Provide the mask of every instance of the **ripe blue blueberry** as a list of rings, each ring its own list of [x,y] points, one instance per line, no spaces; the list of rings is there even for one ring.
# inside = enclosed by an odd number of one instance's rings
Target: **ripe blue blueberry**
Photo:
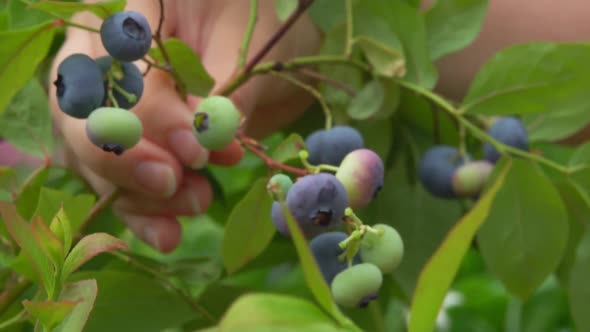
[[[382,274],[378,267],[370,263],[363,263],[353,266],[339,273],[334,279],[331,285],[332,294],[336,303],[342,306],[351,308],[360,307],[366,307],[373,300],[377,298],[378,291],[381,287],[383,280]]]
[[[501,117],[494,121],[487,131],[489,135],[498,141],[512,147],[522,150],[527,151],[529,148],[528,134],[526,129],[521,121],[514,117]],[[483,155],[485,159],[493,163],[497,162],[500,157],[500,153],[490,143],[486,142],[483,147]]]
[[[303,229],[316,228],[324,228],[339,223],[343,218],[345,209],[348,205],[348,198],[346,190],[342,184],[334,175],[326,173],[319,173],[304,176],[294,183],[287,193],[286,203],[294,218]]]
[[[112,152],[117,155],[121,154],[126,150],[133,147],[140,141],[143,131],[143,127],[139,119],[134,113],[124,109],[108,107],[101,107],[93,112],[87,119],[86,132],[89,139],[93,144],[107,152]]]
[[[84,54],[72,54],[63,60],[58,67],[58,75],[55,81],[57,101],[60,108],[63,112],[73,117],[81,119],[87,118],[96,108],[100,107],[105,95],[105,91],[103,83],[101,70],[94,60]]]
[[[152,33],[148,22],[145,16],[139,12],[131,11],[126,11],[113,14],[103,21],[100,30],[101,39],[104,47],[111,56],[119,60],[129,62],[138,60],[145,56],[151,47]]]
[[[120,62],[122,78],[119,80],[115,79],[115,81],[122,89],[131,94],[135,95],[136,99],[133,103],[117,90],[113,88],[113,95],[119,107],[126,109],[130,109],[136,105],[143,93],[144,86],[143,75],[135,64],[128,62]],[[114,58],[110,56],[104,56],[96,59],[96,62],[100,68],[104,77],[113,64]],[[102,106],[106,106],[107,95],[105,93],[105,98]],[[105,91],[108,87],[107,80],[104,81]]]
[[[339,247],[339,243],[343,241],[348,237],[346,233],[340,232],[327,232],[314,237],[310,242],[310,249],[327,284],[330,285],[336,275],[348,268],[348,263],[345,257],[343,257],[344,250]],[[352,260],[353,265],[361,263],[358,253]]]
[[[306,138],[305,144],[309,153],[308,161],[312,164],[326,164],[335,166],[339,166],[341,162],[347,154],[353,151],[364,147],[364,141],[361,135],[355,128],[348,126],[336,126],[328,130],[319,130],[314,132]]]
[[[382,188],[384,179],[384,166],[380,157],[374,152],[368,149],[359,149],[351,152],[343,159],[335,176],[342,182],[347,191],[349,199],[349,206],[353,208],[359,208],[367,206]]]
[[[452,184],[452,178],[457,168],[465,163],[465,159],[469,159],[469,156],[461,157],[458,150],[454,147],[443,145],[439,145],[431,148],[424,154],[419,164],[419,177],[424,188],[433,195],[442,198],[456,198]]]

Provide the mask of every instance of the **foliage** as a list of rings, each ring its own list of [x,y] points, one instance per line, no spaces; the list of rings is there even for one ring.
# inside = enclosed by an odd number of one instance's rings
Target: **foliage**
[[[587,93],[590,81],[584,61],[590,54],[590,44],[533,42],[500,51],[479,70],[464,100],[454,103],[433,91],[438,79],[435,60],[466,48],[477,37],[488,6],[488,0],[438,0],[433,8],[421,11],[419,0],[274,0],[278,18],[287,26],[307,11],[324,35],[322,50],[318,55],[275,62],[246,63],[249,40],[256,27],[255,16],[246,32],[237,75],[226,85],[212,92],[215,83],[197,54],[177,38],[162,39],[155,33],[155,44],[146,57],[151,70],[163,70],[175,80],[180,94],[228,96],[253,77],[272,74],[302,86],[318,100],[298,122],[260,143],[238,135],[237,139],[250,151],[238,166],[229,169],[209,168],[208,175],[216,186],[216,199],[206,215],[183,219],[183,237],[180,247],[166,256],[149,248],[120,226],[110,210],[116,195],[100,198],[76,175],[51,163],[50,153],[60,144],[53,136],[47,94],[41,83],[47,81],[47,69],[64,37],[64,27],[85,28],[68,21],[72,14],[87,10],[102,20],[127,6],[125,0],[84,4],[74,1],[38,1],[8,0],[0,9],[0,136],[22,151],[47,159],[40,169],[0,168],[0,329],[8,331],[400,331],[555,331],[563,329],[589,330],[590,268],[590,144],[574,148],[555,143],[589,124]],[[377,199],[356,213],[368,226],[380,223],[394,226],[404,240],[405,252],[400,268],[384,278],[379,297],[366,309],[342,309],[334,302],[308,247],[308,242],[283,203],[282,207],[292,238],[281,237],[272,226],[270,212],[272,202],[264,184],[277,168],[299,174],[315,169],[305,163],[304,136],[325,125],[351,125],[361,131],[367,147],[377,152],[385,163],[385,182]],[[416,170],[420,157],[431,145],[443,142],[480,156],[482,143],[489,142],[503,154],[480,198],[442,199],[431,196],[420,184]],[[526,123],[532,147],[528,152],[507,146],[488,135],[485,127],[493,116],[516,115]],[[292,75],[302,69],[317,70],[318,87],[306,85]]]

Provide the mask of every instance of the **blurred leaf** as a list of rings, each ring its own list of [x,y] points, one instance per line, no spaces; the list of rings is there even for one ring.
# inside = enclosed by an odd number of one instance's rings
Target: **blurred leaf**
[[[588,112],[589,106],[575,99],[570,102],[564,101],[562,105],[546,112],[538,113],[525,114],[522,118],[529,134],[529,142],[551,142],[566,138],[584,128],[590,121],[590,112]]]
[[[28,178],[16,199],[16,206],[19,214],[25,219],[29,220],[34,214],[34,212],[39,200],[40,192],[41,188],[47,179],[49,172],[49,168],[44,165],[33,172]]]
[[[98,289],[96,280],[90,279],[66,284],[60,298],[63,301],[80,301],[74,308],[70,315],[66,317],[54,331],[55,332],[76,332],[87,331],[84,327],[93,308],[97,295]]]
[[[305,148],[305,143],[303,139],[300,135],[296,133],[292,133],[274,150],[271,156],[273,160],[283,163],[295,159],[299,159],[298,153]]]
[[[520,159],[512,159],[513,165],[506,178],[503,186],[495,197],[490,214],[478,233],[477,239],[482,254],[488,266],[512,294],[524,300],[530,296],[557,267],[563,255],[566,246],[568,233],[568,217],[563,203],[559,194],[548,179],[530,162]]]
[[[16,148],[24,152],[40,156],[49,155],[53,148],[53,130],[48,98],[41,84],[36,78],[27,83],[23,89],[17,93],[4,113],[0,114],[0,134]]]
[[[4,112],[11,100],[15,95],[33,76],[38,66],[48,53],[56,28],[55,24],[48,23],[21,30],[0,31],[0,40],[2,40],[2,46],[0,49],[0,87],[0,114]]]
[[[364,120],[371,117],[381,109],[385,98],[384,93],[384,88],[381,82],[377,79],[373,79],[365,85],[361,91],[354,97],[349,105],[347,112],[352,119],[359,120]]]
[[[5,190],[9,192],[14,192],[16,189],[18,183],[17,176],[16,172],[12,168],[6,167],[0,167],[0,190]]]
[[[271,294],[257,294],[255,293],[242,296],[231,305],[218,325],[220,331],[234,332],[293,331],[315,331],[319,332],[338,331],[346,331],[337,326],[331,318],[310,302],[294,297]]]
[[[590,280],[590,230],[586,229],[579,244],[570,275],[568,290],[569,300],[572,315],[578,331],[585,331],[590,330],[590,315],[588,315],[588,309],[590,305],[590,283],[587,281]]]
[[[0,11],[0,31],[4,31],[8,29],[10,25],[10,13],[8,9],[9,8],[5,8],[1,10]]]
[[[39,217],[34,217],[31,224],[33,235],[35,238],[37,243],[39,243],[45,253],[51,260],[56,270],[61,269],[65,255],[63,245],[53,232],[48,227],[44,220]]]
[[[296,9],[298,5],[298,0],[275,0],[275,9],[277,13],[278,17],[280,21],[285,21]]]
[[[53,220],[54,216],[63,208],[69,220],[71,232],[75,234],[81,225],[94,205],[96,199],[95,199],[94,195],[88,194],[73,195],[67,192],[44,187],[43,186],[40,190],[38,202],[33,214],[41,216],[44,220]]]
[[[222,253],[224,261],[224,265],[230,274],[237,271],[259,255],[268,245],[276,232],[271,220],[271,212],[272,200],[266,189],[267,178],[262,178],[255,181],[250,190],[240,202],[235,206],[230,215],[226,224],[222,248]]]
[[[393,141],[393,126],[390,121],[384,120],[377,120],[360,121],[353,126],[359,130],[363,138],[365,147],[372,150],[379,155],[384,162],[387,160]]]
[[[590,107],[590,102],[587,97],[587,90],[590,85],[590,69],[584,65],[584,59],[590,56],[590,45],[579,44],[529,43],[510,47],[498,53],[480,69],[471,86],[463,102],[464,108],[470,112],[489,115],[516,114],[522,114],[555,111],[564,107]]]
[[[44,12],[36,10],[30,9],[28,3],[22,0],[7,0],[7,5],[6,9],[8,10],[9,14],[9,23],[10,29],[20,29],[37,25],[43,23],[53,22],[54,18],[50,15]]]
[[[64,264],[62,274],[62,280],[66,281],[70,274],[77,270],[82,265],[94,257],[102,253],[117,250],[129,250],[125,242],[106,233],[94,233],[85,236],[76,244],[66,258]]]
[[[84,11],[89,11],[91,12],[100,18],[105,19],[117,12],[123,11],[126,6],[126,0],[104,1],[93,3],[86,3],[44,0],[30,5],[29,8],[39,10],[64,18],[67,18],[76,13]]]
[[[428,36],[428,44],[432,59],[436,60],[446,55],[460,50],[466,47],[473,42],[479,33],[487,10],[488,0],[438,0],[433,7],[428,10],[425,17]]]
[[[386,77],[402,77],[406,75],[405,60],[403,54],[399,51],[368,37],[363,36],[355,37],[355,42],[363,51],[369,62],[377,73]]]
[[[171,64],[178,78],[177,83],[181,88],[181,90],[187,93],[202,97],[207,96],[214,85],[214,81],[203,66],[199,57],[194,51],[181,40],[174,38],[170,38],[164,41],[164,46],[170,58]],[[155,59],[160,63],[164,63],[164,59],[159,48],[153,48],[149,51],[149,55]]]
[[[345,10],[344,1],[340,0],[324,0],[320,1],[315,1],[308,11],[313,21],[323,32],[327,32],[332,30],[342,23],[345,19]]]
[[[317,262],[311,252],[309,245],[304,236],[301,229],[298,224],[294,219],[285,203],[281,201],[281,207],[286,220],[290,235],[296,249],[303,272],[306,283],[316,300],[320,305],[326,311],[339,322],[343,325],[348,325],[352,324],[341,312],[332,297],[331,291],[321,273]]]
[[[15,206],[0,201],[0,214],[11,236],[18,244],[33,270],[34,269],[36,276],[46,291],[48,295],[52,295],[55,288],[55,278],[53,269],[48,255],[44,252],[43,247],[37,240],[30,224],[18,215]]]
[[[190,319],[194,318],[196,314],[186,302],[177,294],[167,289],[161,284],[144,273],[137,273],[104,270],[100,271],[79,272],[74,275],[77,279],[95,278],[99,292],[83,332],[123,331],[128,332],[160,332],[166,328],[179,326]]]
[[[26,310],[32,317],[34,321],[39,320],[47,330],[51,330],[65,319],[65,318],[73,309],[77,303],[70,301],[62,301],[56,302],[49,300],[41,302],[25,300],[23,301],[23,305]]]
[[[578,146],[572,155],[570,160],[568,165],[572,167],[590,165],[590,142],[588,142],[579,146]]]
[[[439,312],[444,299],[464,257],[477,231],[488,215],[494,197],[502,185],[505,177],[510,168],[510,164],[503,164],[500,173],[495,179],[493,184],[479,200],[477,204],[453,227],[439,248],[429,260],[420,274],[412,302],[412,306],[409,325],[409,331],[429,331],[434,330]]]

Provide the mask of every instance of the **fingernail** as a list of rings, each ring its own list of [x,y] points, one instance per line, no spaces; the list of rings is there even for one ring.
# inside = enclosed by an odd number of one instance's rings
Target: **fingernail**
[[[190,199],[192,208],[195,215],[197,215],[201,213],[201,206],[200,201],[198,195],[194,192],[193,191],[190,195]]]
[[[200,146],[195,136],[191,130],[185,129],[179,129],[172,132],[169,137],[169,145],[174,152],[184,164],[194,169],[202,168],[207,163],[208,157],[208,151]]]
[[[156,193],[160,193],[165,197],[171,197],[176,191],[176,183],[173,169],[167,165],[159,162],[146,161],[139,164],[135,170],[135,177],[139,184],[148,190]]]
[[[153,228],[148,225],[146,225],[144,229],[144,240],[150,245],[159,251],[161,250],[160,245],[159,234],[156,229]]]

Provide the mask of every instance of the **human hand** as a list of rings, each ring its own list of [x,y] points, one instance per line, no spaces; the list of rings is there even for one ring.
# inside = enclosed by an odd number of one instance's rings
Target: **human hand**
[[[145,78],[143,96],[133,110],[139,117],[144,127],[143,137],[137,145],[120,156],[101,151],[86,138],[85,121],[67,116],[57,106],[54,85],[50,84],[50,98],[55,124],[64,136],[65,163],[80,173],[100,195],[119,187],[122,193],[114,205],[115,212],[139,238],[162,252],[169,252],[177,246],[181,237],[181,228],[176,216],[196,215],[206,210],[212,201],[212,189],[207,179],[192,170],[202,168],[208,162],[220,165],[230,166],[240,161],[243,152],[236,140],[222,151],[208,151],[199,145],[192,131],[193,111],[201,99],[191,95],[185,102],[176,92],[174,81],[164,72],[152,69]],[[162,31],[162,38],[175,37],[187,43],[200,57],[205,67],[216,81],[216,88],[224,84],[234,73],[246,23],[249,3],[245,1],[218,0],[210,1],[166,0],[165,5],[165,19]],[[254,78],[230,96],[240,110],[248,117],[247,129],[250,134],[259,137],[269,133],[297,117],[312,100],[305,93],[273,78]],[[268,58],[282,60],[315,52],[319,44],[319,35],[307,18],[302,18],[269,54]],[[74,53],[84,53],[95,59],[106,54],[98,34],[70,27],[65,43],[57,55],[49,78],[54,81],[59,63],[66,57]],[[259,19],[251,45],[252,53],[259,49],[280,25],[274,13],[273,1],[265,0],[260,3]],[[160,15],[158,1],[130,0],[126,9],[143,13],[155,32]],[[92,27],[100,27],[100,20],[87,12],[74,17],[72,21]],[[145,70],[146,64],[137,62],[139,68]]]

